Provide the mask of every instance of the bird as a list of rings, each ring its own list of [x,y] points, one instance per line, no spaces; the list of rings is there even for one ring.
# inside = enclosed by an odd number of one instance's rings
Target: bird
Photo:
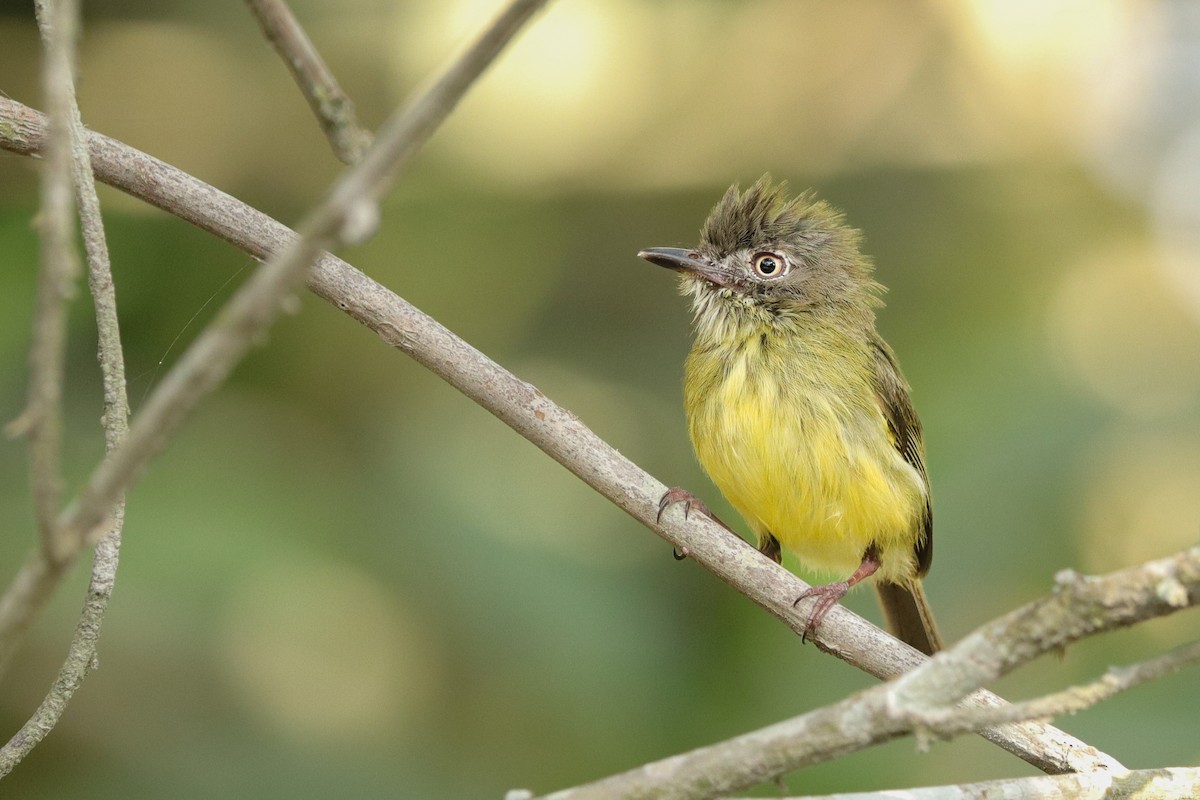
[[[694,337],[684,368],[684,404],[689,435],[700,465],[757,536],[759,551],[779,564],[785,548],[809,568],[845,576],[842,580],[809,588],[794,603],[813,598],[804,638],[814,635],[828,611],[855,585],[871,577],[889,628],[896,637],[930,656],[944,646],[921,582],[933,562],[932,509],[921,425],[893,350],[876,331],[876,314],[884,288],[874,280],[872,262],[861,250],[861,233],[846,223],[844,215],[810,192],[789,196],[787,185],[766,175],[743,191],[734,183],[710,212],[695,248],[653,247],[638,252],[639,257],[680,274],[680,292],[691,299]],[[717,519],[697,496],[676,486],[661,497],[659,515],[677,502]]]

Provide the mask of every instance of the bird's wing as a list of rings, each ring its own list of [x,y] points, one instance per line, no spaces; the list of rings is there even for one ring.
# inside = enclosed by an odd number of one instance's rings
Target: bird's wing
[[[921,521],[921,533],[915,547],[919,575],[924,575],[929,569],[932,559],[932,514],[928,480],[924,463],[924,449],[921,423],[911,403],[908,386],[900,371],[891,348],[879,336],[874,336],[871,342],[874,360],[874,386],[877,400],[887,423],[892,443],[905,460],[917,470],[925,485],[925,505]]]

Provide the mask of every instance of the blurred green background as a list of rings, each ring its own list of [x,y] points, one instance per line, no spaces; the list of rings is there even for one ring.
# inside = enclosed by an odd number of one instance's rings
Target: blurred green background
[[[831,200],[862,230],[890,296],[879,325],[901,357],[927,430],[938,552],[927,588],[949,639],[1048,590],[1057,570],[1111,571],[1197,543],[1200,531],[1200,20],[1186,2],[874,0],[847,2],[557,0],[473,92],[386,202],[380,235],[344,256],[578,415],[617,448],[667,483],[689,487],[734,519],[693,461],[678,397],[689,315],[668,274],[633,257],[645,245],[688,245],[725,186],[769,172]],[[500,797],[507,788],[559,789],[759,727],[839,699],[873,680],[819,653],[621,513],[494,419],[331,307],[307,295],[189,423],[130,496],[120,576],[101,639],[100,662],[55,732],[4,782],[8,797]],[[340,171],[299,94],[242,3],[114,1],[88,5],[80,56],[81,107],[88,125],[168,161],[288,222],[295,222]],[[113,191],[103,190],[134,409],[254,265],[234,249]],[[479,26],[498,2],[295,2],[295,9],[372,127]],[[1200,696],[1194,671],[1145,686],[1062,723],[1069,730],[1136,768],[1200,761]],[[35,263],[36,163],[0,155],[0,418],[13,419],[23,407]],[[795,793],[865,790],[1032,774],[1030,767],[970,736],[918,754],[907,739],[788,777]],[[1016,673],[996,688],[1016,699],[1072,683],[1200,635],[1194,612],[1082,645]],[[38,705],[65,653],[87,576],[81,564],[32,635],[0,692],[0,723],[10,736]],[[102,451],[100,396],[89,302],[74,302],[69,361],[68,482],[75,487]],[[0,579],[8,580],[35,539],[22,441],[0,444]],[[25,2],[0,2],[0,92],[40,107],[38,39]],[[849,606],[878,619],[871,592],[858,592]]]

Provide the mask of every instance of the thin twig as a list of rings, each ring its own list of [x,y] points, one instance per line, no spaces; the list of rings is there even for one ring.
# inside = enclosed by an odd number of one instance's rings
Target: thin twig
[[[79,8],[77,0],[64,0],[49,8],[40,0],[35,5],[39,20],[54,19],[54,26],[41,28],[45,51],[44,79],[47,101],[51,108],[42,175],[42,208],[37,222],[41,233],[41,261],[30,360],[30,387],[27,408],[8,428],[9,435],[28,434],[29,440],[32,491],[41,547],[29,555],[0,604],[0,675],[74,559],[62,546],[62,536],[56,525],[61,492],[62,391],[64,378],[68,299],[72,296],[79,263],[73,244],[74,220],[73,205],[71,121],[74,103],[73,72]]]
[[[97,644],[102,620],[113,590],[120,542],[119,528],[123,522],[123,507],[114,518],[114,532],[97,543],[88,593],[67,656],[52,687],[32,716],[0,750],[0,778],[8,775],[33,748],[45,738],[58,722],[71,699],[90,671],[97,666]],[[41,584],[53,587],[53,581]]]
[[[1200,768],[1161,768],[1129,771],[1121,774],[1098,772],[1052,776],[1037,776],[944,786],[857,793],[841,793],[828,795],[779,797],[775,800],[910,800],[1062,800],[1067,797],[1076,800],[1193,800],[1200,795]],[[727,800],[750,800],[750,798],[730,798]]]
[[[931,735],[950,736],[988,726],[1035,719],[1049,719],[1085,710],[1119,693],[1188,667],[1200,664],[1200,642],[1193,642],[1174,649],[1157,657],[1124,667],[1113,667],[1097,680],[1037,698],[1000,707],[938,708],[910,712],[911,722]]]
[[[703,515],[666,514],[659,525],[655,520],[658,500],[667,488],[600,439],[571,414],[464,342],[435,320],[345,262],[326,253],[318,261],[307,283],[310,289],[449,382],[564,465],[599,492],[692,559],[800,633],[808,620],[791,606],[806,584]],[[91,134],[93,162],[100,180],[182,218],[259,258],[284,247],[296,235],[272,218],[182,171],[105,136]],[[843,607],[836,605],[817,634],[820,647],[881,678],[893,677],[922,663],[925,658]],[[1028,723],[987,730],[983,735],[1046,772],[1078,772],[1121,768],[1115,759],[1048,725]],[[37,153],[44,136],[44,119],[35,111],[0,96],[0,147],[25,156]],[[973,696],[985,705],[1002,703],[996,696],[981,692]]]
[[[80,266],[74,246],[74,195],[71,175],[70,108],[73,95],[74,47],[78,26],[78,0],[59,0],[49,10],[41,0],[37,4],[39,16],[54,15],[53,31],[44,34],[43,90],[46,98],[49,120],[49,136],[41,178],[41,209],[36,223],[40,233],[40,267],[32,342],[29,356],[30,382],[27,405],[21,416],[8,427],[10,435],[28,434],[32,493],[35,513],[43,547],[49,559],[57,561],[59,548],[56,524],[62,489],[61,462],[62,415],[61,402],[63,389],[67,327],[67,307]]]
[[[347,164],[357,163],[371,142],[370,133],[358,125],[353,103],[345,93],[284,0],[246,0],[258,20],[265,35],[285,62],[315,115],[336,156]]]
[[[103,381],[104,407],[103,425],[107,453],[118,447],[128,429],[129,408],[126,390],[125,372],[114,287],[104,227],[84,128],[72,84],[70,88],[70,133],[73,176],[87,262],[89,285],[97,318],[98,354]],[[97,643],[102,621],[115,585],[124,515],[124,497],[117,502],[112,531],[97,544],[86,599],[66,658],[52,689],[34,714],[0,751],[0,777],[9,773],[58,722],[64,709],[97,660]],[[46,583],[34,593],[46,601],[67,569],[35,571]],[[44,37],[51,35],[44,8],[39,4],[37,11],[38,23]],[[41,612],[41,604],[29,603],[20,606],[30,621]],[[5,659],[11,660],[14,647],[2,648]]]
[[[931,709],[950,706],[961,697],[992,682],[1044,652],[1065,647],[1083,637],[1129,625],[1200,603],[1200,546],[1173,557],[1099,578],[1085,577],[1067,570],[1056,576],[1056,592],[979,628],[933,662],[928,669],[910,673],[891,683],[889,706],[895,715],[921,715]]]

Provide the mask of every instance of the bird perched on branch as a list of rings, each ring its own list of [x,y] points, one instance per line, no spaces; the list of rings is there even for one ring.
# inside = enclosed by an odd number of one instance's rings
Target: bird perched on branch
[[[757,535],[759,551],[778,562],[784,547],[810,567],[835,571],[847,579],[808,589],[797,601],[815,598],[806,629],[810,635],[850,587],[871,576],[892,633],[929,655],[943,646],[920,582],[932,560],[932,518],[921,426],[893,352],[874,327],[882,287],[872,279],[871,263],[860,251],[860,236],[834,209],[807,193],[793,198],[766,176],[743,192],[732,186],[709,215],[696,249],[653,247],[638,256],[681,274],[681,291],[692,299],[695,339],[685,366],[685,407],[690,436],[701,465]],[[703,502],[680,488],[664,495],[659,513],[678,501],[708,514]]]

